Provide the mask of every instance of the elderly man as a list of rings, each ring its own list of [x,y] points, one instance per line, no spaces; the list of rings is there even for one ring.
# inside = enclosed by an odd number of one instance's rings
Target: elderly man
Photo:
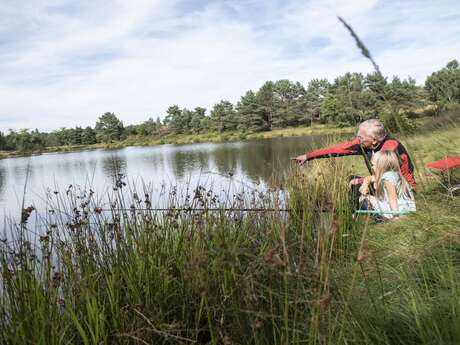
[[[413,173],[414,168],[408,153],[404,146],[396,140],[388,137],[385,130],[383,123],[377,119],[370,119],[360,123],[355,140],[345,143],[313,151],[294,158],[298,163],[303,164],[307,161],[318,158],[344,156],[347,155],[363,155],[368,167],[373,154],[380,150],[390,150],[395,152],[399,157],[401,172],[414,191],[416,184]],[[354,179],[351,184],[357,184],[363,182],[358,179]]]

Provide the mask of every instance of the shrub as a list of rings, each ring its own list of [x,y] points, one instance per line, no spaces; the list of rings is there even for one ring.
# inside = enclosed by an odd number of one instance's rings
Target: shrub
[[[415,123],[409,119],[406,113],[402,110],[386,110],[382,113],[381,118],[387,130],[392,133],[412,133],[415,129]]]

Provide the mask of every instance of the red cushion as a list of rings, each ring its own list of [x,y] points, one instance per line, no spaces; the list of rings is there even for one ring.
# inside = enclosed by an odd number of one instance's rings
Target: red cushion
[[[449,156],[451,157],[447,157],[444,159],[433,162],[427,165],[429,167],[434,169],[443,170],[447,170],[460,166],[460,157],[458,156]]]

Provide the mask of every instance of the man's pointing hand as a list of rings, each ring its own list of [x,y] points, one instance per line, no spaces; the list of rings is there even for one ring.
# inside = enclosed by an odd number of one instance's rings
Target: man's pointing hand
[[[302,155],[296,157],[290,158],[295,161],[300,165],[304,165],[307,161],[306,155],[304,155],[306,154]]]

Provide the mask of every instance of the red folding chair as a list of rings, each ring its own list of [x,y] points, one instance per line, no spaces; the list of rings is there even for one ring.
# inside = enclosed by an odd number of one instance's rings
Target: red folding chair
[[[451,197],[455,191],[460,190],[460,184],[451,185],[451,178],[453,170],[460,167],[460,156],[449,156],[444,159],[433,162],[427,165],[429,168],[441,171],[444,178],[441,183],[446,190]]]

